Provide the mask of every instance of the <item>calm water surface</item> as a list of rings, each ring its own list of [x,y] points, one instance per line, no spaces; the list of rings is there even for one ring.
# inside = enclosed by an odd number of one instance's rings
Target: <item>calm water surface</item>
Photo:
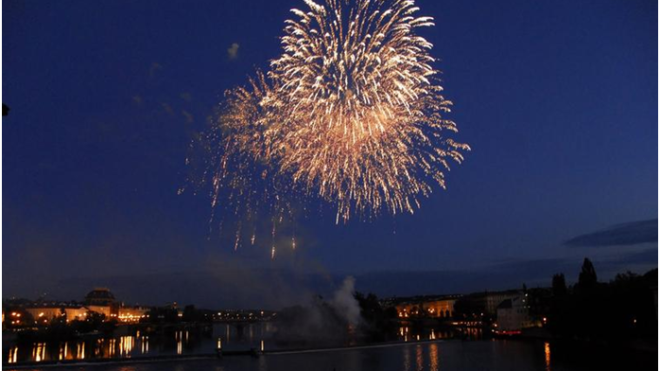
[[[339,371],[376,370],[389,371],[477,371],[481,370],[500,371],[509,370],[514,371],[542,370],[546,371],[609,370],[649,370],[656,369],[656,357],[652,355],[624,355],[620,353],[587,352],[580,354],[564,354],[560,351],[555,352],[550,344],[541,342],[537,343],[498,340],[476,341],[447,340],[434,342],[398,344],[348,350],[318,351],[283,354],[267,354],[257,358],[247,357],[228,357],[217,359],[107,365],[82,365],[67,367],[58,367],[57,370],[132,371],[195,371],[199,370],[231,371],[235,370],[256,371],[288,371],[292,370]]]
[[[266,350],[274,350],[310,347],[299,344],[282,344],[274,340],[275,326],[268,322],[240,324],[215,323],[211,333],[192,330],[175,330],[159,335],[149,335],[139,332],[123,336],[116,336],[112,338],[81,340],[62,342],[40,342],[13,344],[3,347],[3,365],[33,362],[84,361],[92,359],[129,358],[181,355],[210,354],[215,352],[220,343],[224,351],[242,351],[261,348],[262,342]],[[457,335],[447,330],[429,328],[415,330],[405,326],[398,329],[395,337],[401,341],[448,339]],[[466,329],[462,337],[480,338],[480,331],[476,329]],[[324,347],[348,345],[340,343],[323,345]]]

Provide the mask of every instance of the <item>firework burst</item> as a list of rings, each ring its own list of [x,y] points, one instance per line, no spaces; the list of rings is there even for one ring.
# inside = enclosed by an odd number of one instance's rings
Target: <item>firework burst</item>
[[[307,0],[309,11],[291,10],[298,19],[286,21],[285,34],[282,38],[283,54],[271,63],[270,77],[278,83],[269,102],[278,112],[279,120],[272,122],[272,130],[277,133],[277,147],[280,152],[280,173],[290,173],[293,182],[337,205],[337,219],[348,220],[352,209],[360,213],[367,211],[377,213],[384,208],[395,214],[401,211],[413,212],[419,205],[418,196],[428,196],[432,189],[429,179],[445,187],[443,170],[449,170],[448,158],[458,162],[464,160],[460,150],[469,150],[468,146],[443,137],[442,131],[457,131],[454,122],[442,118],[441,113],[448,112],[451,102],[441,96],[442,88],[435,82],[438,72],[430,64],[435,60],[428,54],[433,45],[415,33],[415,29],[434,25],[431,17],[416,17],[418,10],[413,1],[393,0],[328,0],[324,6]]]
[[[318,197],[336,206],[336,221],[347,221],[352,214],[377,214],[384,210],[391,213],[412,212],[420,206],[420,198],[431,194],[434,182],[445,189],[445,172],[450,169],[450,161],[463,162],[462,152],[470,149],[468,145],[455,142],[445,134],[457,132],[456,123],[442,116],[450,110],[451,102],[444,98],[430,52],[433,45],[415,32],[420,28],[433,26],[433,18],[417,16],[419,9],[412,0],[327,0],[322,4],[305,0],[308,10],[291,9],[295,19],[287,20],[282,39],[282,54],[271,62],[271,69],[266,75],[258,73],[248,86],[236,88],[228,92],[216,125],[210,136],[218,153],[212,169],[212,205],[216,207],[225,188],[229,191],[223,205],[238,215],[243,209],[251,216],[259,203],[271,209],[273,220],[281,220],[291,205],[282,201],[292,194]],[[237,248],[241,227],[239,223],[235,239]],[[270,255],[276,254],[274,244]]]
[[[233,246],[236,251],[241,244],[245,233],[250,233],[249,244],[254,245],[257,238],[257,227],[264,224],[260,214],[264,213],[270,216],[272,227],[271,243],[274,243],[276,227],[293,217],[293,209],[290,200],[295,193],[283,177],[278,176],[277,162],[273,160],[272,145],[270,138],[268,120],[272,120],[272,108],[264,109],[262,104],[271,93],[273,83],[268,83],[265,76],[258,72],[255,79],[249,79],[249,85],[228,90],[209,131],[196,141],[198,147],[203,147],[202,153],[206,155],[208,160],[201,176],[192,181],[197,187],[209,184],[212,210],[211,222],[215,219],[215,210],[220,210],[219,234],[224,237],[223,228],[233,232]]]

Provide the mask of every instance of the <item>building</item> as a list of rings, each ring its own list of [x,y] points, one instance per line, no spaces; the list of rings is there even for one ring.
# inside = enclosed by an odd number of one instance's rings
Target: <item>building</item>
[[[406,298],[400,299],[397,303],[393,303],[397,311],[399,318],[419,317],[434,318],[451,318],[454,314],[454,305],[458,299],[458,295],[451,295],[449,296],[423,297]]]
[[[532,288],[525,291],[527,309],[532,326],[537,327],[544,327],[547,323],[547,318],[550,313],[550,307],[552,296],[552,290],[549,288]]]
[[[498,312],[499,305],[505,301],[513,299],[520,296],[521,292],[517,290],[508,290],[510,291],[494,292],[489,292],[485,294],[485,313],[490,316],[496,316]]]
[[[60,317],[65,317],[67,322],[75,320],[85,320],[88,314],[88,309],[83,306],[70,304],[68,305],[61,305],[53,306],[55,305],[39,306],[31,306],[23,308],[25,312],[30,314],[37,324],[48,324],[52,319]]]
[[[117,314],[109,312],[108,307],[100,306],[92,306],[92,308],[81,306],[34,306],[21,308],[18,313],[24,313],[29,316],[25,318],[17,318],[23,321],[33,320],[39,325],[47,325],[55,318],[63,318],[68,322],[76,320],[86,320],[90,312],[106,315],[106,319],[116,318],[121,322],[138,322],[147,316],[148,308],[144,307],[120,307]]]
[[[529,306],[527,300],[527,295],[523,293],[523,295],[508,299],[506,299],[499,304],[497,308],[497,333],[509,335],[516,334],[520,334],[522,330],[526,328],[535,327],[536,323],[530,318],[529,311]]]
[[[108,288],[96,288],[91,291],[85,296],[85,304],[89,305],[98,306],[109,306],[115,304],[116,300],[113,294],[109,290]]]
[[[21,299],[3,303],[2,324],[12,326],[30,326],[37,325],[42,326],[50,324],[53,319],[60,319],[69,322],[78,320],[83,321],[95,314],[103,315],[105,321],[114,320],[129,323],[137,322],[146,317],[150,308],[144,307],[128,307],[118,302],[110,290],[106,288],[95,288],[86,295],[83,302],[44,301],[44,300],[33,301]]]
[[[119,311],[119,306],[113,294],[109,290],[108,288],[95,288],[86,295],[84,300],[85,306],[88,310],[94,312],[105,315],[106,318],[113,318],[118,317]]]
[[[510,291],[492,292],[482,292],[469,294],[460,298],[455,305],[456,317],[465,320],[474,320],[490,322],[496,317],[498,306],[504,301],[521,295],[520,291],[516,290],[508,290]]]
[[[43,325],[49,324],[53,319],[58,318],[64,319],[68,322],[78,320],[84,320],[88,318],[91,312],[93,312],[104,315],[107,320],[118,316],[118,312],[119,306],[115,299],[114,295],[106,288],[96,288],[88,293],[85,298],[83,303],[76,302],[42,301],[44,300],[22,302],[12,305],[12,313],[11,324],[32,325],[32,324]]]
[[[89,305],[85,307],[91,312],[93,312],[104,315],[106,318],[110,318],[117,317],[118,313],[118,309],[112,306],[105,306]]]
[[[123,306],[119,308],[118,317],[119,321],[124,322],[139,322],[142,318],[146,318],[149,308],[143,307],[125,307]]]

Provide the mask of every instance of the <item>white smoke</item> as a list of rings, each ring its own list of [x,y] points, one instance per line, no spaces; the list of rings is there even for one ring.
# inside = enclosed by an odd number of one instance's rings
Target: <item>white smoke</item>
[[[309,306],[296,306],[285,308],[277,315],[277,332],[275,336],[276,341],[294,343],[300,346],[307,346],[311,344],[328,346],[344,344],[348,336],[358,328],[361,322],[361,310],[358,302],[355,298],[355,278],[348,276],[343,282],[340,288],[334,292],[332,299],[325,301],[317,295]]]
[[[350,277],[345,278],[341,288],[334,293],[332,304],[350,325],[355,326],[360,322],[361,317],[361,313],[359,304],[355,298],[355,280],[351,275]]]

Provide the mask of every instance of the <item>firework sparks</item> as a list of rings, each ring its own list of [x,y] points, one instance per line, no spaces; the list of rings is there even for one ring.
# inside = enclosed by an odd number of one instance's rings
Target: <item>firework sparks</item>
[[[469,150],[468,146],[443,137],[442,130],[457,131],[453,121],[442,119],[441,113],[448,112],[451,102],[441,97],[442,88],[434,82],[437,72],[431,65],[434,60],[429,54],[432,45],[414,32],[416,28],[434,25],[431,17],[415,17],[418,10],[413,1],[395,0],[328,0],[324,6],[306,0],[310,11],[292,10],[297,19],[286,21],[285,34],[282,38],[283,54],[272,62],[271,80],[278,82],[267,103],[272,104],[279,120],[272,122],[271,131],[278,142],[274,148],[281,149],[280,172],[291,175],[293,182],[337,205],[337,219],[349,220],[352,208],[359,212],[370,211],[377,213],[384,207],[394,214],[401,211],[413,212],[419,206],[418,195],[428,196],[431,191],[430,179],[445,187],[444,170],[449,170],[448,157],[460,163],[464,159],[460,150]]]
[[[347,221],[352,214],[414,212],[420,205],[420,198],[429,196],[435,183],[445,189],[445,172],[450,170],[450,161],[463,162],[462,152],[470,150],[469,145],[456,142],[444,134],[458,131],[455,123],[444,118],[452,103],[444,98],[430,51],[433,45],[416,33],[418,28],[434,26],[432,17],[417,16],[419,9],[413,0],[327,0],[322,4],[306,0],[307,10],[291,9],[295,19],[287,20],[282,39],[282,54],[271,62],[271,70],[252,79],[247,88],[240,87],[229,91],[213,135],[219,155],[212,171],[212,206],[217,207],[223,189],[229,190],[223,207],[233,209],[236,215],[246,212],[248,220],[258,207],[270,208],[272,220],[281,222],[291,206],[285,201],[293,192],[322,199],[336,206],[336,222]],[[271,258],[275,255],[275,221],[271,233]],[[239,246],[241,225],[239,223],[234,246]],[[297,248],[294,235],[291,248]]]
[[[210,152],[210,161],[204,171],[210,177],[211,193],[211,206],[213,210],[220,209],[224,210],[221,225],[226,221],[226,214],[232,214],[231,224],[235,229],[233,245],[235,251],[240,247],[243,230],[251,230],[250,244],[255,245],[257,216],[264,209],[277,220],[282,220],[291,208],[287,200],[288,186],[277,174],[276,162],[271,160],[272,156],[268,144],[265,140],[268,127],[264,123],[269,116],[268,111],[262,109],[261,104],[268,95],[270,84],[266,83],[264,75],[259,73],[256,79],[251,79],[249,87],[239,87],[226,92],[225,99],[211,130],[203,139],[206,153]],[[202,176],[202,183],[207,179]]]

